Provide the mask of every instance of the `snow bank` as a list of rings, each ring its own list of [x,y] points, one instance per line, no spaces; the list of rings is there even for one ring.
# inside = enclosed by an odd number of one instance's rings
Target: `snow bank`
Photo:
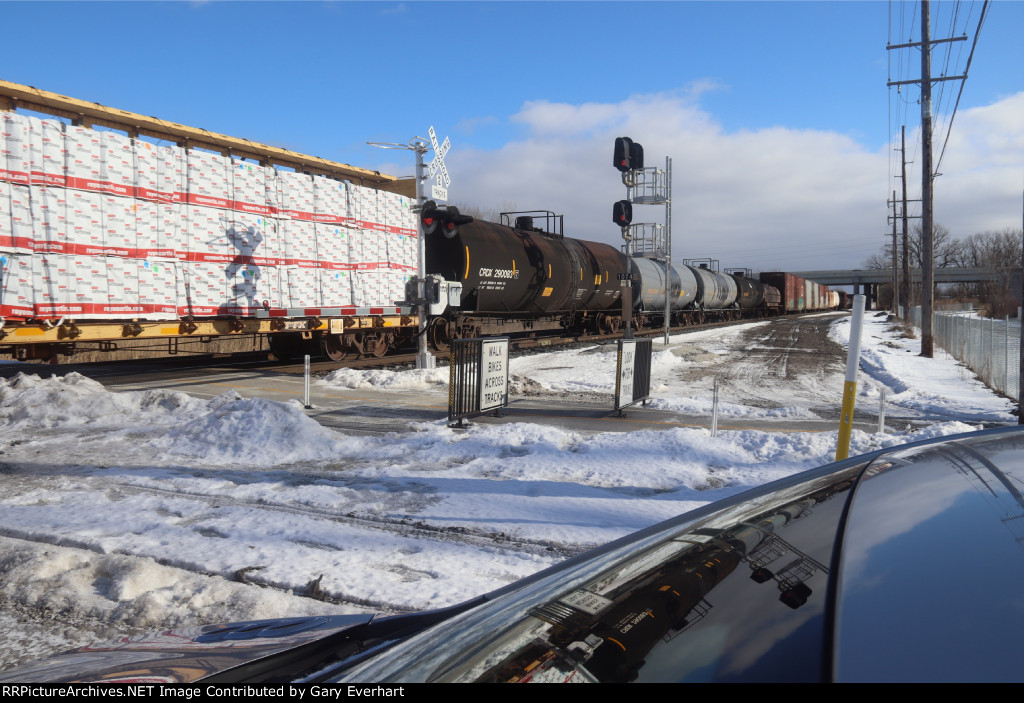
[[[163,424],[177,422],[202,411],[204,403],[181,392],[158,390],[123,393],[110,393],[99,383],[77,373],[71,373],[63,377],[44,378],[19,372],[12,379],[0,379],[0,426],[4,430],[27,428],[65,428],[87,426],[121,426],[139,422]]]
[[[999,396],[984,386],[971,371],[937,347],[933,360],[920,357],[920,340],[908,336],[902,328],[881,317],[869,315],[864,318],[860,367],[862,375],[858,393],[861,399],[877,401],[880,388],[886,388],[888,406],[909,417],[970,422],[1016,422],[1010,411],[1015,405],[1010,400]],[[850,318],[843,318],[832,325],[829,337],[846,346],[849,340]]]
[[[320,384],[349,389],[368,388],[398,390],[416,390],[446,386],[449,380],[449,368],[421,369],[413,369],[402,371],[393,371],[380,369],[360,370],[343,368],[332,372],[319,381]]]

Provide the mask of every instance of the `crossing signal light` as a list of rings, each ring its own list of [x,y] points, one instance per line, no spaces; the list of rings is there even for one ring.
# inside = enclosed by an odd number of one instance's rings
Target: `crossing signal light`
[[[441,221],[441,213],[434,201],[426,201],[422,207],[420,215],[421,222],[424,235],[431,235],[437,228]]]
[[[629,137],[620,137],[615,140],[613,163],[614,167],[624,173],[633,170],[644,169],[644,157],[642,144],[633,142]]]
[[[631,224],[632,216],[632,205],[630,201],[622,200],[613,204],[613,222],[621,227],[626,227]]]
[[[462,215],[456,207],[448,206],[441,208],[433,201],[426,201],[421,208],[420,217],[423,233],[428,236],[439,230],[447,238],[452,238],[457,235],[459,226],[472,222],[474,217],[466,215]]]
[[[442,232],[446,238],[454,238],[458,233],[458,226],[472,222],[474,218],[471,216],[461,214],[457,208],[449,205],[443,213],[442,222]]]

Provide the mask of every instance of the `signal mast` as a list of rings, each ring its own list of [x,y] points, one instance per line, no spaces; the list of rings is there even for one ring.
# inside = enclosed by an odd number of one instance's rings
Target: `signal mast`
[[[627,137],[620,137],[615,140],[613,165],[621,174],[622,181],[626,188],[626,198],[615,203],[613,207],[613,221],[620,227],[623,239],[622,251],[630,257],[649,258],[663,263],[665,270],[665,289],[664,344],[668,346],[671,314],[672,271],[671,266],[671,183],[672,159],[666,156],[664,169],[644,166],[644,151],[642,145]],[[634,204],[665,206],[664,223],[632,223],[632,208]],[[624,312],[624,318],[633,316],[630,310]],[[632,327],[627,320],[627,334]]]

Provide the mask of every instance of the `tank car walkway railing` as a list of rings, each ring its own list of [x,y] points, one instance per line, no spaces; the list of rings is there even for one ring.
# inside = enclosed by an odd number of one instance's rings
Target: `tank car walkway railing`
[[[935,312],[934,317],[934,342],[977,374],[988,387],[1019,402],[1019,385],[1021,324],[1020,320],[983,318],[977,317],[969,312]],[[911,323],[920,330],[921,316],[920,307],[911,307],[910,312]]]

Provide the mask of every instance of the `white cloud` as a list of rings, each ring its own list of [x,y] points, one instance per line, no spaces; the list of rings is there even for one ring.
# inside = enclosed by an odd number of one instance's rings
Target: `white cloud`
[[[466,118],[459,121],[454,127],[454,131],[469,134],[476,132],[479,128],[496,125],[500,125],[501,121],[496,116],[483,116],[485,117]]]
[[[946,225],[955,236],[965,236],[981,231],[1021,227],[1021,204],[1024,185],[1024,112],[1024,91],[991,105],[965,110],[956,116],[949,142],[938,170],[944,174],[935,181],[936,220]],[[936,144],[936,159],[942,145]]]
[[[729,133],[697,103],[701,93],[718,87],[711,82],[692,86],[688,91],[635,96],[617,103],[571,104],[529,100],[511,120],[523,126],[527,136],[495,150],[461,150],[446,162],[452,175],[452,198],[485,206],[502,201],[517,202],[521,208],[549,209],[566,214],[566,235],[619,245],[619,231],[611,222],[611,204],[626,194],[611,163],[613,138],[626,135],[644,144],[647,166],[663,165],[666,154],[673,159],[673,238],[675,257],[714,257],[725,266],[794,270],[857,267],[864,258],[878,249],[888,228],[886,201],[893,187],[888,177],[889,145],[873,151],[845,134],[774,127]],[[1000,213],[1009,212],[1020,223],[1021,164],[1024,160],[1024,126],[1019,119],[1024,103],[1024,93],[958,114],[937,187],[936,218],[960,236],[1015,224]],[[637,207],[633,221],[662,221],[662,208]],[[1016,208],[1006,208],[1009,195],[1015,198]]]

